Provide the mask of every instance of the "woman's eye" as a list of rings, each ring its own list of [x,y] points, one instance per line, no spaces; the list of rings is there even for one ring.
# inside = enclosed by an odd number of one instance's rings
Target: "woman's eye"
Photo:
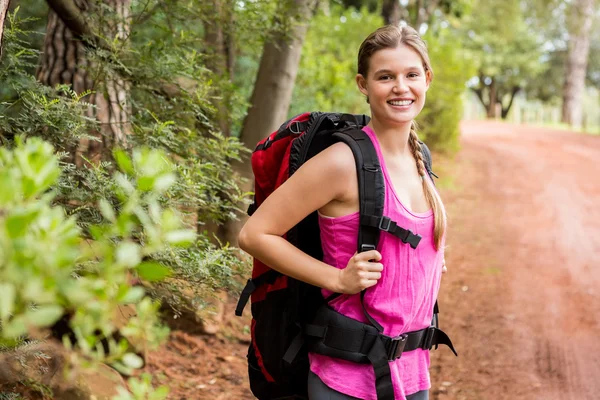
[[[387,75],[383,75],[385,76],[381,76],[380,79],[382,80],[386,80],[391,79],[391,76]]]
[[[419,76],[419,74],[417,73],[409,73],[408,76],[410,78],[414,78]]]

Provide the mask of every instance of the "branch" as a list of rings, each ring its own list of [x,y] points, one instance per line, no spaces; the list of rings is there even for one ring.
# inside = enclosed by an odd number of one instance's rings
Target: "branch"
[[[485,108],[487,111],[488,107],[488,103],[487,105],[483,97],[483,89],[481,88],[471,88],[471,90],[475,93],[482,104]]]
[[[113,51],[103,38],[93,33],[82,11],[73,0],[46,0],[50,7],[73,34],[76,38],[81,39],[84,45],[97,49],[102,49],[112,55]],[[159,83],[157,89],[152,89],[151,92],[164,96],[169,99],[183,95],[184,90],[179,85],[171,83]],[[122,78],[127,80],[134,84],[139,85],[143,84],[131,72],[117,64],[112,65],[118,71]],[[110,60],[105,61],[110,63]]]
[[[47,2],[50,7],[73,34],[76,37],[80,39],[89,39],[83,42],[96,48],[101,48],[110,51],[110,49],[104,41],[104,40],[93,33],[90,28],[83,13],[73,0],[47,0]],[[91,40],[91,43],[87,42]]]
[[[0,0],[0,60],[2,56],[2,40],[4,28],[5,19],[6,19],[7,12],[10,2],[10,0]]]
[[[512,106],[514,98],[521,88],[518,86],[514,86],[512,89],[511,95],[509,103],[506,108],[502,106],[502,110],[501,115],[502,119],[505,119],[509,112]]]

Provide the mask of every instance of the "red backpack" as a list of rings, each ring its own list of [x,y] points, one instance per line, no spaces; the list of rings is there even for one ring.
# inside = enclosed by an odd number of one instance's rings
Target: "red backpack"
[[[429,328],[392,338],[384,335],[382,326],[364,310],[370,324],[365,324],[338,313],[327,305],[338,293],[323,300],[320,289],[277,272],[254,258],[252,275],[241,294],[235,313],[240,317],[246,304],[251,297],[251,341],[248,353],[248,367],[251,390],[258,399],[307,399],[308,351],[357,362],[374,364],[377,394],[380,400],[394,400],[389,361],[401,357],[403,352],[445,344],[456,354],[449,337],[437,327],[437,302],[432,323]],[[299,115],[285,122],[281,127],[259,143],[253,153],[251,159],[255,182],[254,202],[247,211],[250,216],[265,199],[310,158],[336,142],[344,142],[352,149],[356,162],[359,188],[360,220],[357,252],[377,249],[381,230],[394,235],[413,248],[417,247],[421,238],[383,215],[385,184],[376,151],[369,137],[361,128],[369,122],[369,117],[362,115],[312,112]],[[323,257],[316,211],[299,223],[284,235],[287,240],[308,254],[318,259]],[[421,143],[427,171],[432,176],[430,151]]]

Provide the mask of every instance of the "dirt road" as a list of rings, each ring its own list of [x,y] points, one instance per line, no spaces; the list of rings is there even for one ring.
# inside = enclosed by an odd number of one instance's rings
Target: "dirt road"
[[[462,149],[453,160],[434,159],[434,171],[443,178],[439,185],[450,215],[450,228],[446,260],[449,271],[443,278],[440,300],[442,328],[451,335],[460,354],[457,359],[444,347],[432,353],[432,400],[600,400],[600,267],[600,163],[600,138],[491,122],[463,123]],[[243,325],[248,322],[233,318],[233,308],[229,305],[223,330],[215,337],[196,337],[177,332],[162,350],[150,356],[148,369],[162,382],[172,386],[171,399],[198,399],[225,400],[252,399],[246,380],[245,344],[231,338],[244,340]]]
[[[476,400],[528,399],[559,400],[600,399],[600,268],[600,164],[600,138],[528,127],[520,127],[496,123],[463,123],[462,149],[455,161],[443,163],[441,175],[453,177],[444,190],[445,200],[449,205],[451,231],[447,259],[449,273],[444,277],[440,302],[442,309],[442,325],[455,339],[460,356],[457,360],[442,348],[433,357],[433,399]]]

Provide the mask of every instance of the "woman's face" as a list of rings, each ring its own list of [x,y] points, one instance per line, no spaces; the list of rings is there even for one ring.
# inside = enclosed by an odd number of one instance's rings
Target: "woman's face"
[[[394,125],[403,125],[413,120],[421,111],[425,103],[426,93],[430,83],[431,73],[425,72],[422,59],[416,51],[405,45],[400,45],[395,48],[388,48],[377,51],[370,57],[368,76],[357,75],[357,83],[362,93],[368,96],[372,114],[377,120]]]

